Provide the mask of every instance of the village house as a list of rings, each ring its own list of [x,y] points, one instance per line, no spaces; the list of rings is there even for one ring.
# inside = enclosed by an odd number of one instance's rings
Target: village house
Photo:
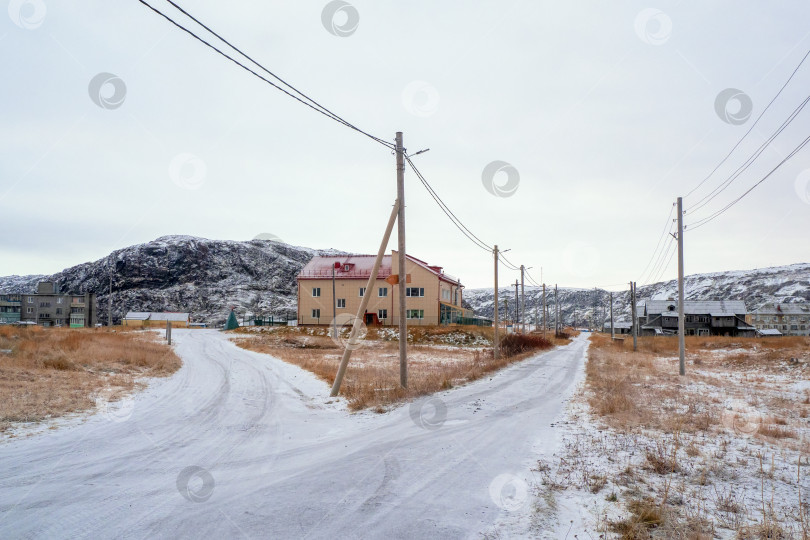
[[[752,337],[756,336],[756,329],[746,321],[746,308],[743,301],[729,300],[719,300],[717,301],[684,301],[685,329],[685,335],[711,336],[729,336]],[[678,335],[678,319],[679,315],[678,304],[677,300],[645,300],[637,305],[637,311],[641,335]]]
[[[19,323],[33,323],[43,326],[68,326],[73,328],[94,327],[97,322],[97,308],[96,295],[92,293],[84,293],[70,294],[60,293],[55,282],[39,282],[36,293],[15,295],[15,299],[19,298]]]
[[[315,256],[297,275],[298,295],[298,325],[329,325],[335,316],[356,315],[365,294],[371,295],[364,317],[364,324],[390,326],[399,324],[399,293],[396,274],[391,270],[398,268],[399,254],[395,249],[391,254],[383,257],[376,281],[370,291],[365,289],[373,268],[376,255]],[[408,325],[465,324],[476,324],[472,311],[462,308],[463,286],[458,279],[445,273],[441,267],[431,265],[407,254],[406,261],[406,316]]]
[[[810,303],[798,303],[780,304],[768,303],[750,313],[747,321],[754,326],[761,335],[783,335],[806,336],[810,335]]]

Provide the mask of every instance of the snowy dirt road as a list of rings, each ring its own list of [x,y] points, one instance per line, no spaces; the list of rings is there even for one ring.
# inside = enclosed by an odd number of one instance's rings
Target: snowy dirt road
[[[539,453],[552,453],[557,441],[552,425],[580,377],[588,341],[581,335],[570,345],[527,360],[481,380],[381,414],[350,414],[341,403],[328,399],[329,387],[309,373],[269,357],[237,348],[220,332],[208,330],[174,331],[174,341],[184,366],[169,379],[155,381],[131,401],[79,423],[21,439],[0,443],[0,538],[38,537],[57,538],[148,538],[161,537],[232,538],[478,538],[531,499],[521,492]]]

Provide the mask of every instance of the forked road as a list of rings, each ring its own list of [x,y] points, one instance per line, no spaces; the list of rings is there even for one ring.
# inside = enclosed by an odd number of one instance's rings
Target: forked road
[[[267,356],[239,349],[218,331],[174,331],[177,350],[185,364],[172,378],[155,382],[131,402],[95,415],[85,422],[0,444],[0,538],[35,537],[61,538],[160,537],[231,538],[464,538],[480,536],[522,502],[522,484],[539,451],[552,452],[556,437],[551,425],[580,378],[587,342],[583,335],[566,347],[537,356],[477,382],[439,394],[430,403],[401,406],[386,414],[350,414],[328,398],[328,387],[308,373]]]

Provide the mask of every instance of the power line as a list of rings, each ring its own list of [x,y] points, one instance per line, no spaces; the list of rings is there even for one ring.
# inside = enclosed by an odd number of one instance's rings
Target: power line
[[[653,284],[658,282],[662,278],[664,273],[668,268],[678,249],[673,249],[666,262],[661,268],[661,269],[654,279],[649,282],[649,284]],[[676,244],[674,242],[669,246],[675,246]]]
[[[406,156],[405,159],[425,188],[440,208],[460,231],[477,246],[487,251],[492,252],[494,248],[485,243],[468,228],[463,223],[449,208],[443,201],[431,186],[409,157]]]
[[[688,225],[690,232],[712,221],[721,215],[726,211],[735,205],[758,186],[766,180],[785,163],[805,147],[810,141],[810,136],[808,136],[786,157],[780,162],[767,174],[742,194],[724,207],[713,214],[692,224]]]
[[[793,78],[810,54],[810,50],[807,52],[777,93],[759,115],[754,122],[727,154],[718,164],[697,186],[687,193],[685,197],[688,197],[710,179],[713,174],[723,165],[744,140],[753,130],[764,115],[775,101],[781,94]]]
[[[674,203],[667,217],[664,228],[661,235],[660,235],[655,248],[648,262],[645,266],[640,275],[643,277],[656,257],[656,255],[662,245],[662,240],[666,237],[668,230],[672,227],[671,217],[674,210]]]
[[[801,102],[800,104],[779,127],[774,133],[769,136],[751,156],[729,177],[722,183],[692,206],[686,213],[691,213],[696,211],[705,206],[731,185],[741,174],[747,170],[773,141],[779,135],[786,129],[810,101],[810,95]]]
[[[171,0],[166,0],[172,5],[220,40],[271,76],[301,96],[297,96],[253,70],[217,47],[213,45],[144,0],[137,0],[142,4],[178,28],[227,59],[288,96],[327,117],[366,136],[390,149],[395,149],[394,144],[372,135],[352,124],[323,106],[282,79],[274,74],[262,65],[233,45]]]

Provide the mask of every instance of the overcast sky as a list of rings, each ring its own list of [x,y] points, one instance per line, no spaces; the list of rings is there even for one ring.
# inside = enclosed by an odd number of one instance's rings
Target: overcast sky
[[[178,2],[283,78],[366,131],[390,141],[401,130],[409,153],[431,148],[414,162],[457,216],[487,244],[498,244],[513,263],[529,265],[534,279],[569,286],[620,288],[629,280],[650,280],[649,264],[676,197],[692,191],[750,127],[810,48],[810,4],[803,2],[717,1],[709,2],[379,1],[182,1]],[[0,275],[48,273],[105,256],[112,250],[173,233],[243,241],[268,232],[294,245],[375,253],[396,192],[394,157],[388,149],[312,111],[214,53],[134,0],[7,0],[8,16],[0,15],[0,112]],[[762,267],[810,261],[810,151],[807,147],[724,215],[686,235],[686,273]],[[460,235],[408,169],[406,176],[408,252],[459,277],[469,288],[492,284],[492,256]],[[729,160],[684,202],[687,210],[727,179],[805,99],[810,83],[809,59]],[[725,192],[684,218],[688,225],[719,210],[759,180],[806,137],[810,111],[804,111]],[[484,169],[496,160],[512,166],[513,178],[499,172],[486,190]],[[163,0],[149,0],[153,5],[210,38]],[[662,280],[676,277],[675,258],[660,273]],[[515,280],[516,273],[501,269],[502,285]]]

